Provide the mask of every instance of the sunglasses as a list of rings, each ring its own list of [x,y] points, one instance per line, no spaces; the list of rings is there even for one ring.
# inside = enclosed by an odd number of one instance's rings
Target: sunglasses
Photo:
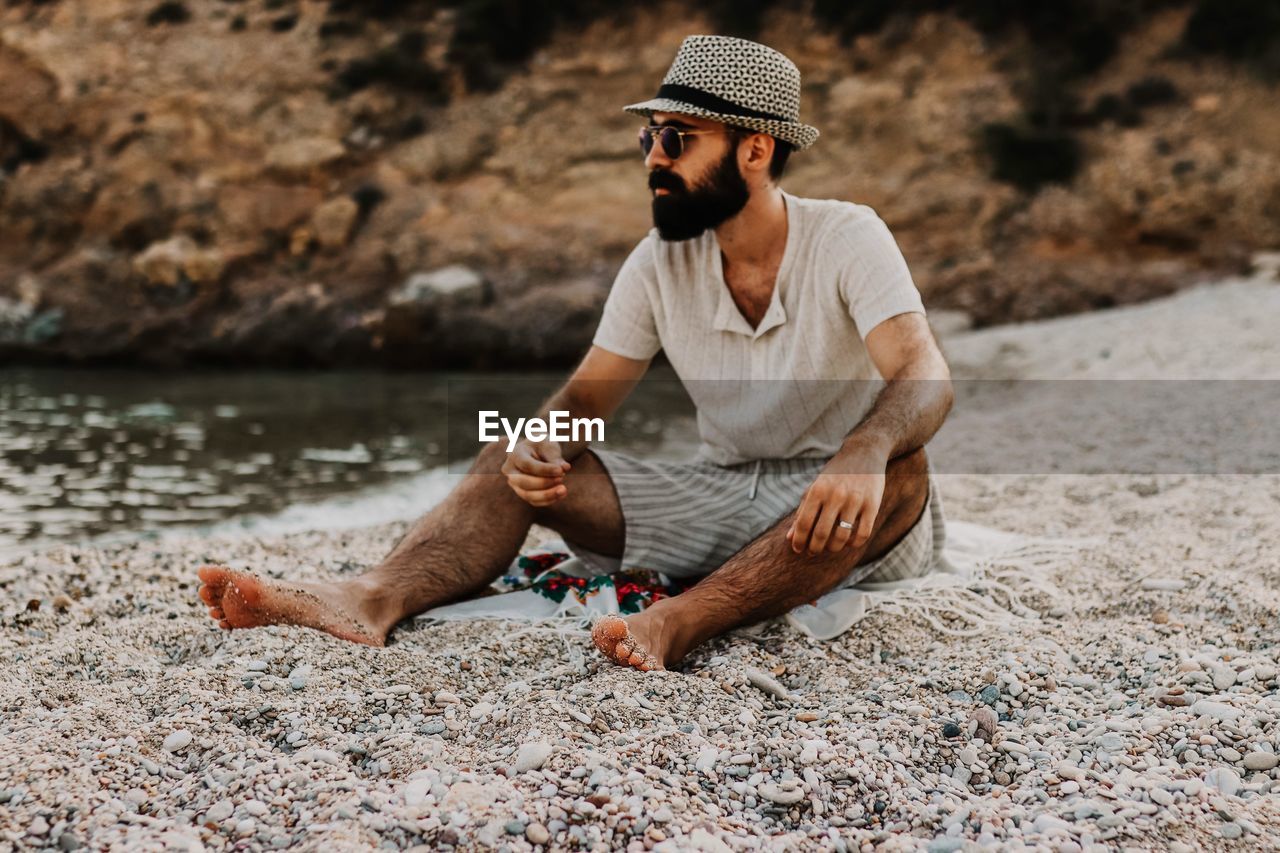
[[[669,126],[646,126],[639,129],[639,143],[643,154],[646,158],[652,149],[656,138],[661,144],[663,152],[669,159],[675,160],[680,157],[684,150],[684,137],[708,134],[735,133],[735,130],[682,130]]]

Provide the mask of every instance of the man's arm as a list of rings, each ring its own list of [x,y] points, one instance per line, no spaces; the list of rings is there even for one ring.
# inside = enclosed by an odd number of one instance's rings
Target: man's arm
[[[535,416],[546,419],[550,411],[568,411],[570,418],[600,418],[607,422],[646,372],[652,359],[637,360],[625,357],[593,345],[567,382],[547,399]],[[563,478],[572,463],[587,447],[587,442],[532,441],[521,438],[502,467],[512,489],[524,500],[536,506],[546,506],[568,495]]]
[[[949,368],[938,347],[924,315],[917,313],[908,313],[895,316],[876,326],[865,338],[869,354],[887,385],[878,396],[871,411],[848,435],[840,452],[871,452],[876,459],[884,458],[877,470],[882,472],[887,461],[924,446],[942,425],[953,404],[954,397]]]
[[[887,384],[864,419],[849,434],[838,451],[808,489],[787,536],[794,552],[841,551],[847,544],[862,548],[870,539],[884,493],[885,475],[889,460],[923,446],[941,426],[951,408],[954,399],[949,370],[923,314],[913,312],[896,315],[875,326],[865,339],[870,356]],[[837,525],[839,519],[855,525],[853,530]]]

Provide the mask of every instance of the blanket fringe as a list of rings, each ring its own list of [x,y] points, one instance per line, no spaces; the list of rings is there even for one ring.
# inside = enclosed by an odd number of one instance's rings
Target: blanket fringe
[[[1082,545],[1092,540],[1032,541],[1001,553],[981,558],[970,567],[968,575],[940,572],[922,578],[914,588],[878,591],[873,588],[866,589],[866,613],[878,612],[901,618],[919,617],[940,634],[962,637],[975,636],[1020,624],[1039,620],[1043,614],[1024,600],[1035,595],[1054,603],[1061,598],[1061,590],[1048,577],[1049,571],[1064,560],[1077,555]]]

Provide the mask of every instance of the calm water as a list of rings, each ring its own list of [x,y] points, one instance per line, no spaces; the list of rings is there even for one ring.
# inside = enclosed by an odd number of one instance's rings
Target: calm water
[[[271,372],[172,374],[127,371],[0,369],[0,555],[49,542],[73,542],[100,536],[148,536],[177,528],[222,528],[275,518],[292,518],[295,526],[319,527],[360,518],[370,523],[421,511],[438,499],[449,472],[462,472],[477,449],[475,410],[494,407],[510,418],[528,416],[563,380],[566,374],[388,374],[357,372],[303,373]],[[684,448],[693,434],[692,410],[677,381],[644,382],[608,427],[608,445],[623,448]]]

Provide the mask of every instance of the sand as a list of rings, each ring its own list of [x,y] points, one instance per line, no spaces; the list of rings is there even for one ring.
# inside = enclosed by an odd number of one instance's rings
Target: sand
[[[1154,474],[952,473],[941,481],[950,517],[1032,535],[1094,535],[1100,541],[1051,570],[1057,592],[1029,600],[1042,615],[998,636],[948,638],[919,623],[875,613],[835,642],[807,640],[778,620],[715,641],[695,652],[680,671],[641,673],[606,664],[578,625],[406,624],[387,648],[369,648],[296,627],[220,632],[195,596],[197,566],[219,560],[278,576],[327,577],[357,572],[379,559],[407,527],[403,522],[345,531],[54,548],[17,557],[0,567],[5,619],[0,638],[0,832],[1,846],[210,849],[531,848],[658,849],[1103,849],[1268,849],[1279,840],[1280,475]],[[1233,281],[1130,309],[958,335],[944,342],[958,377],[1246,379],[1280,375],[1280,284]]]

